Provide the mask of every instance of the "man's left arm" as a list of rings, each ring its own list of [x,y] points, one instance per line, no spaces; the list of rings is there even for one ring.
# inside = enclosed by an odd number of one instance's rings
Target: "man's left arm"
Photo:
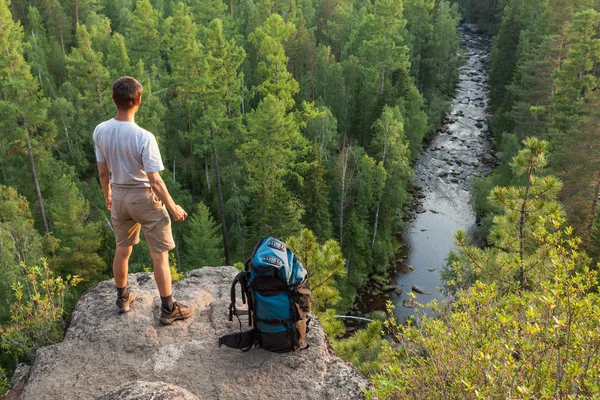
[[[99,173],[100,181],[104,194],[106,201],[107,210],[111,210],[112,206],[112,194],[110,184],[110,173],[106,162],[98,162],[97,164]]]

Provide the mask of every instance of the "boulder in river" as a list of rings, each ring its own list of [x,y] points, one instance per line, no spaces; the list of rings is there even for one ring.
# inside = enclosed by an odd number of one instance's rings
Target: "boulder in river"
[[[488,154],[485,154],[483,158],[484,158],[485,161],[489,162],[493,162],[497,159],[491,154],[487,153]]]
[[[406,264],[401,264],[399,270],[399,272],[404,273],[408,273],[414,271],[414,267],[410,265]]]
[[[477,122],[476,124],[475,122],[475,127],[479,128],[483,128],[483,124],[481,122]]]
[[[415,212],[418,214],[421,214],[426,212],[426,209],[421,205],[419,205],[416,210]]]
[[[413,300],[405,299],[402,304],[404,307],[409,308],[413,308],[417,305],[416,304]]]
[[[433,293],[428,291],[427,291],[423,288],[419,286],[415,285],[412,286],[412,291],[416,292],[417,293],[426,295],[430,295]]]
[[[384,292],[391,292],[395,290],[396,288],[396,286],[394,285],[386,285],[388,286],[384,286],[383,289]]]

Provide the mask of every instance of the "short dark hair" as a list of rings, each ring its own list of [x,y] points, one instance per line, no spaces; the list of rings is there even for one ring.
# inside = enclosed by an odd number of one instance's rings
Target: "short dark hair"
[[[127,110],[133,107],[141,97],[143,91],[143,87],[134,77],[124,76],[118,79],[113,83],[112,90],[113,90],[112,97],[118,109]]]

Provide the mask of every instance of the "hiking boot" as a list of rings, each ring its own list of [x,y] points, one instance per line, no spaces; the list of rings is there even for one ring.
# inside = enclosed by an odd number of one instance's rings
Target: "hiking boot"
[[[174,302],[170,311],[163,307],[161,309],[160,322],[164,325],[168,325],[172,324],[175,320],[184,320],[192,316],[194,312],[194,308],[191,306],[183,304],[178,302]]]
[[[118,308],[118,313],[121,314],[125,313],[130,311],[130,304],[135,300],[136,296],[135,292],[131,291],[129,291],[127,295],[127,297],[118,297],[116,304]]]

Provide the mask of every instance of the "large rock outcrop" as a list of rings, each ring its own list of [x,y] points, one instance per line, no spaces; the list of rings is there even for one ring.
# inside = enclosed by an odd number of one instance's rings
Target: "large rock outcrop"
[[[75,307],[70,326],[62,343],[39,349],[28,381],[22,396],[22,400],[118,399],[262,399],[283,398],[306,399],[353,399],[362,397],[362,390],[369,384],[354,368],[337,357],[331,349],[321,326],[314,318],[308,338],[310,347],[306,350],[285,354],[270,353],[258,348],[245,353],[235,349],[217,347],[217,338],[221,335],[239,330],[238,321],[230,322],[226,318],[229,302],[230,282],[238,271],[231,267],[208,267],[186,273],[185,278],[173,287],[177,299],[193,304],[196,308],[195,316],[188,321],[179,321],[170,326],[160,326],[158,322],[159,298],[152,275],[143,273],[129,276],[130,288],[138,293],[130,313],[122,315],[116,314],[114,284],[112,280],[102,282],[84,294]],[[243,329],[247,329],[247,318],[242,317]]]

